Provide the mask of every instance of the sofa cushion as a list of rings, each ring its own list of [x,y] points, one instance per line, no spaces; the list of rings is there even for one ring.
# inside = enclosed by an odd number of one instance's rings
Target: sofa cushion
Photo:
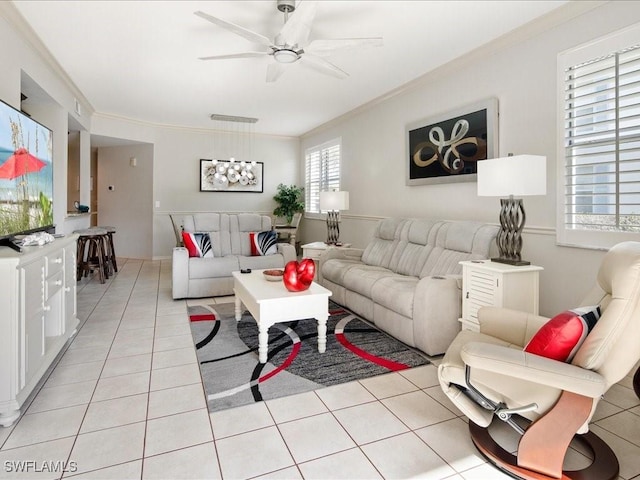
[[[342,285],[352,291],[371,299],[371,292],[373,285],[381,279],[387,277],[392,276],[395,274],[387,269],[380,267],[365,265],[355,265],[345,273]]]
[[[407,220],[390,218],[381,220],[376,227],[373,238],[364,251],[362,257],[362,261],[364,264],[389,268],[397,245],[400,241],[400,233]]]
[[[214,257],[210,237],[208,233],[198,233],[182,232],[183,242],[188,251],[190,257],[197,257],[210,258]]]
[[[413,318],[413,312],[414,296],[417,284],[419,280],[417,277],[401,275],[393,275],[380,279],[374,284],[371,291],[371,297],[375,304],[378,304],[403,316],[409,318]]]
[[[434,247],[432,250],[419,275],[421,279],[428,276],[437,275],[462,274],[462,268],[459,262],[476,258],[469,253],[451,250],[440,247]]]
[[[442,222],[426,220],[408,220],[405,227],[401,232],[402,238],[394,253],[394,258],[390,265],[394,272],[405,275],[418,276],[422,269],[435,243],[435,236],[438,229]]]
[[[260,214],[243,213],[230,216],[230,236],[231,250],[233,254],[239,255],[252,256],[252,251],[249,233],[254,232],[268,231],[271,230],[271,218]]]
[[[269,231],[257,232],[249,232],[251,251],[251,256],[259,256],[272,255],[277,253],[277,233],[273,230],[267,230]]]
[[[274,254],[276,255],[258,256],[238,256],[238,260],[240,268],[250,268],[255,270],[260,269],[269,269],[278,268],[280,269],[284,267],[283,254]]]
[[[226,277],[231,276],[231,272],[240,270],[239,262],[237,256],[230,255],[223,257],[218,257],[213,259],[209,258],[189,258],[189,279],[200,279]]]
[[[332,258],[322,264],[322,277],[336,284],[343,285],[344,276],[349,269],[363,264],[356,260],[336,258]]]

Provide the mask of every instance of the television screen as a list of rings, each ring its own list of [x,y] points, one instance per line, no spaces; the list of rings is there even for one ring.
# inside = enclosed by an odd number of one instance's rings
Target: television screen
[[[11,238],[18,234],[47,229],[53,226],[53,162],[52,131],[23,113],[0,101],[0,238]]]

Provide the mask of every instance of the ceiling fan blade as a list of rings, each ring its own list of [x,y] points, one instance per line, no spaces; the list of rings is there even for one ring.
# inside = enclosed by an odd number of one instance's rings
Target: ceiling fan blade
[[[266,55],[271,55],[267,52],[244,52],[242,53],[228,54],[220,55],[216,55],[203,57],[199,57],[200,60],[221,60],[228,59],[249,58],[262,57]]]
[[[303,64],[312,68],[322,73],[335,77],[339,79],[344,79],[350,76],[349,74],[330,62],[320,57],[319,57],[306,53],[300,56],[300,60]]]
[[[280,31],[276,38],[276,45],[287,45],[292,46],[297,45],[301,47],[307,44],[312,24],[316,14],[317,5],[317,1],[300,1],[296,9]]]
[[[342,51],[361,48],[372,47],[378,47],[383,45],[383,37],[372,37],[370,38],[354,38],[332,39],[320,39],[312,41],[308,46],[304,48],[304,51],[318,56],[326,56],[338,51]]]
[[[252,42],[258,43],[271,48],[272,43],[268,38],[263,35],[252,31],[240,26],[212,16],[201,11],[196,11],[194,14],[212,23],[228,30]]]
[[[269,63],[267,68],[266,81],[269,83],[275,82],[284,72],[285,68],[283,65],[277,62]]]

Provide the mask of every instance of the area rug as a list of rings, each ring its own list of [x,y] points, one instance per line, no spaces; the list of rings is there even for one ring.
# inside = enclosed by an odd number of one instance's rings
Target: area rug
[[[190,323],[210,412],[300,393],[334,385],[428,364],[428,360],[425,355],[395,339],[337,304],[330,302],[326,352],[320,354],[317,349],[317,322],[313,319],[277,323],[269,329],[268,356],[265,365],[258,362],[258,327],[247,310],[238,323],[235,319],[235,307],[233,303],[189,307]]]

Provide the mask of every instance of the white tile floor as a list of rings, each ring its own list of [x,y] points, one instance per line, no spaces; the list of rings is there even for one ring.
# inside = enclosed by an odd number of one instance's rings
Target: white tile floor
[[[172,479],[176,478],[371,479],[377,478],[492,479],[508,478],[489,465],[477,454],[469,439],[466,423],[441,392],[433,365],[208,415],[186,313],[187,302],[171,300],[171,262],[121,260],[120,272],[105,284],[85,279],[79,284],[78,309],[83,326],[65,354],[19,421],[10,428],[0,428],[0,478]],[[622,479],[640,479],[640,402],[632,392],[630,376],[611,389],[597,411],[593,430],[612,446],[619,457]],[[230,302],[231,298],[217,298],[192,303]]]

